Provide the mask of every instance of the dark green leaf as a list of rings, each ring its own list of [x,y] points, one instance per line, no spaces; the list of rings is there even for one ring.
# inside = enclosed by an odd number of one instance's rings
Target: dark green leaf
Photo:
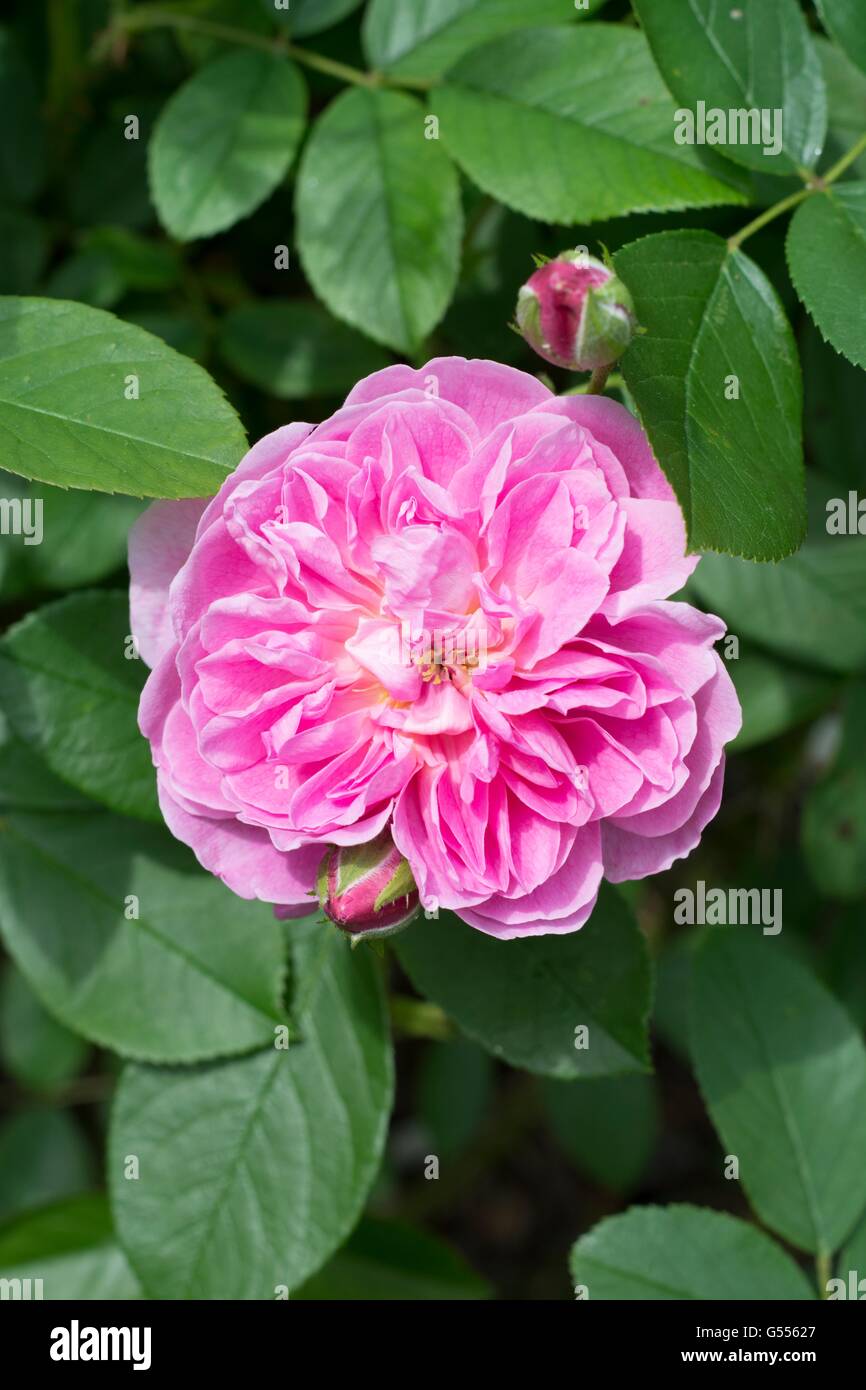
[[[774,940],[747,934],[748,928],[728,927],[709,933],[696,958],[693,979],[692,1048],[701,1088],[715,1126],[728,1153],[738,1158],[740,1180],[761,1220],[792,1243],[812,1252],[830,1254],[845,1239],[866,1203],[866,1047],[844,1010],[814,977]]]
[[[94,809],[94,804],[52,773],[41,759],[11,734],[5,715],[0,709],[0,814],[13,810],[34,811],[73,811],[81,809]]]
[[[618,1193],[630,1192],[639,1184],[656,1145],[659,1126],[659,1111],[654,1078],[634,1075],[570,1082],[545,1081],[543,1094],[553,1130],[565,1150],[582,1172],[601,1185]]]
[[[89,1188],[93,1180],[93,1166],[87,1144],[77,1123],[67,1110],[24,1110],[0,1124],[0,1220],[4,1221],[24,1211]]]
[[[20,1084],[35,1090],[53,1091],[79,1073],[89,1050],[86,1042],[59,1022],[45,1010],[25,978],[12,962],[7,962],[0,985],[0,1050],[5,1068]]]
[[[300,1300],[352,1301],[359,1300],[415,1301],[420,1300],[451,1301],[489,1298],[489,1288],[447,1245],[424,1232],[396,1222],[364,1217],[347,1243],[322,1270],[292,1296]]]
[[[622,370],[656,454],[675,491],[685,516],[691,548],[717,550],[754,559],[778,559],[796,549],[806,531],[801,432],[802,390],[796,344],[775,291],[756,264],[711,233],[697,230],[659,233],[632,242],[615,255],[616,269],[633,294],[638,319],[647,333],[634,339],[623,359]]]
[[[866,275],[866,181],[833,185],[824,192],[812,196],[798,207],[788,229],[787,256],[792,280],[799,295],[822,334],[839,352],[861,367],[866,367],[866,332],[860,299]]]
[[[493,1067],[489,1054],[465,1039],[459,1038],[451,1041],[431,1043],[427,1048],[419,1071],[417,1101],[418,1113],[437,1155],[442,1159],[451,1158],[462,1152],[477,1133],[484,1120],[491,1101]]]
[[[280,23],[285,25],[294,37],[303,37],[320,32],[339,22],[359,6],[362,0],[260,0],[264,10]]]
[[[849,690],[846,701],[841,744],[833,767],[809,792],[804,802],[801,826],[803,853],[814,882],[826,897],[857,901],[866,891],[866,685],[860,681]]]
[[[739,122],[733,131],[727,127],[719,146],[732,160],[766,173],[791,174],[801,167],[812,168],[821,153],[826,127],[826,97],[818,58],[798,0],[750,0],[737,7],[712,0],[691,0],[685,7],[680,0],[634,0],[634,5],[666,84],[682,106],[696,110],[700,101],[706,111],[754,111],[757,125],[764,111],[770,124],[766,133],[748,128],[745,140]]]
[[[648,1069],[646,1022],[650,998],[650,968],[644,941],[622,897],[605,884],[588,924],[574,933],[499,941],[463,923],[452,913],[442,913],[437,921],[420,921],[395,938],[395,950],[417,989],[440,1005],[471,1038],[512,1065],[560,1078],[592,1077]]]
[[[816,35],[815,44],[821,63],[828,99],[828,129],[823,162],[828,168],[845,154],[863,134],[866,118],[866,74],[852,64],[838,48],[820,35]],[[849,167],[843,177],[866,178],[866,151]]]
[[[298,245],[305,270],[317,294],[335,314],[377,341],[400,352],[414,352],[444,313],[457,280],[462,222],[457,175],[436,139],[425,139],[425,110],[414,99],[396,92],[356,88],[343,92],[317,121],[301,162],[297,186]]]
[[[861,0],[816,0],[816,7],[822,22],[830,35],[862,71],[866,72],[866,26]]]

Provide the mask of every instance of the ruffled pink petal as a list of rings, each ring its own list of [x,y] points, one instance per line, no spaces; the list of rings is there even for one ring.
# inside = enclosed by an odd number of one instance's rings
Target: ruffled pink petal
[[[170,585],[190,554],[199,521],[207,504],[204,499],[184,499],[177,501],[156,501],[135,520],[129,535],[130,601],[131,630],[137,641],[140,654],[149,667],[155,667],[161,656],[173,645],[174,635],[168,603]]]

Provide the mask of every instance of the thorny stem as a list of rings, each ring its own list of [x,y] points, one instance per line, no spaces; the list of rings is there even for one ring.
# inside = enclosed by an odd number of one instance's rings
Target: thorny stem
[[[801,176],[807,180],[807,187],[789,195],[767,209],[728,240],[729,251],[734,251],[749,237],[780,215],[833,184],[841,175],[866,149],[866,133],[864,133],[850,149],[824,175],[815,175],[806,170],[801,171]]]
[[[217,22],[153,7],[136,10],[117,15],[95,46],[94,54],[98,59],[110,52],[119,36],[161,27],[174,28],[292,58],[309,68],[348,83],[369,88],[396,85],[424,90],[432,84],[422,79],[406,79],[394,84],[377,72],[366,72],[323,55],[298,46],[281,36],[270,37]]]

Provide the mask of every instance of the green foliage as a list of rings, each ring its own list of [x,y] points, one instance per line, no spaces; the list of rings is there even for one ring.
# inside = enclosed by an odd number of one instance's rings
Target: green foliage
[[[27,616],[0,639],[0,700],[16,736],[42,757],[53,772],[83,793],[124,814],[159,822],[161,818],[156,797],[155,775],[148,746],[141,739],[137,725],[137,708],[146,672],[140,659],[131,654],[127,595],[105,591],[92,591],[63,598]]]
[[[573,1282],[587,1288],[590,1299],[646,1300],[691,1299],[748,1300],[755,1299],[807,1299],[814,1296],[806,1279],[788,1254],[760,1231],[731,1216],[691,1206],[680,1205],[667,1207],[637,1207],[605,1220],[577,1242],[570,1257]]]
[[[313,288],[335,314],[379,342],[401,352],[413,353],[442,316],[453,292],[458,272],[462,221],[457,176],[436,140],[425,140],[425,112],[416,100],[400,93],[354,88],[337,98],[318,122],[304,153],[299,173],[296,200],[299,253]]]
[[[114,1238],[107,1200],[99,1196],[83,1196],[38,1210],[0,1228],[0,1278],[42,1279],[44,1300],[135,1300],[142,1297],[140,1287]]]
[[[296,400],[314,396],[346,394],[361,377],[388,365],[390,359],[370,342],[333,319],[313,301],[270,300],[239,305],[226,316],[220,339],[220,351],[225,360],[241,378],[281,399]]]
[[[562,1253],[574,1237],[570,1283],[591,1299],[812,1300],[831,1276],[866,1275],[866,754],[866,516],[862,520],[866,141],[866,21],[861,0],[634,1],[494,0],[155,0],[14,0],[0,28],[0,1056],[0,1279],[42,1279],[45,1299],[464,1300],[569,1296]],[[542,377],[557,394],[603,390],[638,416],[683,511],[691,550],[705,553],[682,598],[725,619],[738,643],[722,651],[744,709],[719,816],[687,858],[649,881],[603,888],[591,918],[579,932],[501,942],[448,914],[356,951],[322,917],[278,923],[269,904],[238,899],[162,826],[150,751],[136,724],[145,668],[130,642],[125,556],[129,529],[149,498],[211,498],[254,440],[292,420],[323,420],[361,377],[401,360],[418,366],[437,354],[490,357]],[[636,303],[638,331],[607,385],[548,368],[507,325],[535,261],[569,245],[610,258]],[[682,926],[673,915],[674,889],[698,883],[784,891],[783,935],[764,938],[758,924]],[[719,140],[679,140],[700,103],[725,115]],[[386,991],[398,1044],[398,1095],[391,1125],[394,1077]],[[752,141],[741,141],[753,110],[771,118]],[[39,510],[39,541],[15,521]]]
[[[835,185],[820,196],[809,199],[798,208],[790,224],[787,245],[788,260],[794,285],[822,334],[838,350],[860,367],[866,367],[866,334],[859,299],[866,274],[866,182]]]
[[[334,1301],[373,1300],[437,1300],[460,1301],[485,1299],[490,1290],[449,1247],[419,1230],[397,1223],[367,1218],[362,1221],[337,1255],[292,1296],[300,1300]]]
[[[672,145],[673,104],[658,76],[644,38],[634,30],[593,24],[566,29],[538,29],[498,39],[460,60],[434,95],[433,108],[440,119],[442,138],[466,174],[491,195],[525,215],[568,225],[639,211],[697,207],[746,201],[737,179],[700,158],[693,147]]]
[[[38,1091],[51,1091],[72,1078],[80,1071],[88,1051],[86,1043],[47,1012],[21,972],[9,961],[0,979],[0,1052],[4,1065],[20,1084]]]
[[[589,1077],[648,1069],[646,1022],[650,999],[650,968],[643,939],[620,894],[604,886],[597,907],[581,932],[501,942],[467,926],[451,913],[442,913],[432,932],[422,920],[394,939],[397,955],[418,989],[441,1005],[467,1035],[512,1065],[557,1078]]]
[[[544,1098],[553,1131],[578,1168],[596,1182],[617,1192],[627,1193],[637,1186],[653,1153],[659,1130],[658,1098],[652,1078],[640,1074],[617,1077],[601,1078],[576,1083],[549,1081],[545,1083]]]
[[[107,1164],[119,1238],[145,1288],[161,1298],[275,1298],[279,1286],[293,1291],[327,1259],[353,1228],[378,1167],[391,1103],[392,1067],[381,989],[372,956],[351,958],[347,942],[313,927],[297,936],[294,958],[299,983],[295,995],[297,1029],[286,1048],[273,1046],[242,1059],[195,1068],[160,1069],[130,1065],[123,1074],[113,1113]],[[141,1176],[135,1181],[124,1172],[127,1154],[138,1158]]]
[[[616,256],[616,270],[632,290],[638,319],[647,334],[635,339],[623,358],[622,371],[657,455],[661,459],[685,515],[692,550],[716,550],[760,560],[778,559],[796,549],[805,534],[801,436],[802,392],[796,346],[781,304],[760,268],[740,251],[731,252],[723,240],[705,231],[660,233],[627,245]]]
[[[94,1177],[93,1166],[89,1150],[77,1122],[64,1110],[34,1109],[20,1112],[0,1124],[0,1223],[42,1205],[91,1188]]]
[[[772,939],[746,935],[746,928],[732,928],[709,936],[695,963],[692,1033],[697,1073],[711,1117],[728,1152],[739,1160],[739,1178],[762,1221],[794,1245],[827,1256],[845,1239],[866,1203],[866,1049],[859,1033],[834,999]]]
[[[145,496],[182,497],[214,493],[244,452],[245,440],[239,421],[213,381],[197,366],[144,331],[93,308],[60,300],[0,298],[0,359],[4,362],[0,389],[0,449],[7,469],[55,485]]]
[[[283,940],[267,906],[233,899],[216,880],[197,871],[189,851],[160,829],[94,811],[85,814],[9,815],[0,836],[0,930],[6,945],[38,995],[56,1017],[81,1034],[124,1055],[154,1061],[191,1061],[243,1052],[270,1041],[283,1018],[279,1004],[284,972]]]
[[[738,139],[717,142],[730,158],[766,173],[784,174],[813,167],[823,148],[826,120],[826,100],[817,53],[797,0],[751,0],[741,7],[726,7],[709,0],[697,0],[685,7],[677,0],[633,0],[664,80],[681,105],[693,108],[702,100],[707,108],[755,108],[769,112],[781,111],[778,132],[782,149],[767,155],[768,138],[752,143]]]
[[[305,124],[306,90],[298,69],[275,54],[243,51],[222,57],[195,74],[172,98],[157,121],[149,148],[149,169],[153,198],[163,224],[174,237],[186,241],[223,231],[258,207],[284,177],[298,147]]]

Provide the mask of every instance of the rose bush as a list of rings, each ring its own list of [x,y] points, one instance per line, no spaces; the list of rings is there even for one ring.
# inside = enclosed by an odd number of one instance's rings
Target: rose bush
[[[260,440],[210,502],[157,502],[137,521],[130,542],[133,627],[152,672],[141,699],[140,721],[158,769],[161,808],[172,831],[237,894],[273,902],[285,915],[308,908],[326,846],[365,843],[388,828],[411,868],[423,903],[455,909],[470,925],[500,938],[574,930],[587,921],[603,875],[614,881],[643,877],[689,853],[720,803],[724,745],[740,728],[739,702],[713,646],[724,630],[721,622],[671,598],[698,562],[687,554],[682,514],[636,420],[615,401],[587,396],[556,397],[534,377],[492,362],[449,358],[383,370],[360,382],[337,413],[317,427],[293,423]]]

